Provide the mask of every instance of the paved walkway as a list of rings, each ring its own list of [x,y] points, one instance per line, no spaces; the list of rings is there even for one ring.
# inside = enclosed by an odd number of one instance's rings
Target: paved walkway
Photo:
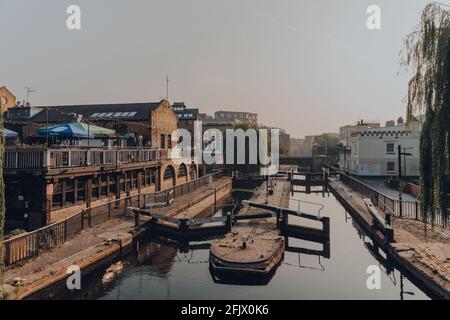
[[[365,178],[363,179],[358,179],[360,180],[371,187],[375,190],[386,195],[392,199],[397,200],[399,199],[399,194],[398,190],[392,188],[385,185],[385,179],[375,179]],[[413,202],[418,201],[418,199],[408,193],[402,193],[402,199],[405,201],[409,201]]]
[[[50,285],[67,277],[67,268],[72,265],[78,265],[81,269],[94,263],[115,252],[118,252],[122,246],[124,247],[131,244],[133,236],[136,232],[134,225],[134,216],[130,215],[108,221],[92,228],[86,229],[69,241],[26,262],[22,265],[11,268],[6,270],[4,283],[8,285],[13,285],[14,279],[21,278],[21,284],[19,292],[16,292],[16,298],[21,298],[40,290]],[[214,189],[206,187],[200,187],[192,192],[175,198],[173,203],[168,207],[157,209],[161,213],[172,214],[180,213],[185,207],[192,208],[207,196],[214,195]],[[212,187],[220,188],[230,184],[231,182],[229,178],[222,178],[213,182]],[[220,196],[230,191],[222,190]],[[190,213],[193,215],[197,212],[191,209]],[[143,220],[149,217],[142,217]],[[218,194],[217,199],[221,198]]]
[[[432,230],[429,224],[426,229],[422,222],[394,217],[393,222],[395,243],[392,246],[398,254],[401,257],[434,281],[450,291],[450,230],[435,226]],[[338,180],[334,180],[330,183],[337,192],[359,212],[363,219],[371,223],[372,219],[364,203],[362,195],[348,187]]]

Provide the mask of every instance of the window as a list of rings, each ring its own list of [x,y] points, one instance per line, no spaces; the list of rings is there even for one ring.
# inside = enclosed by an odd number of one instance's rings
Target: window
[[[187,176],[186,167],[184,164],[181,164],[179,168],[178,177],[185,177]]]
[[[391,172],[389,173],[395,172],[395,162],[387,162],[387,172]]]
[[[70,204],[74,204],[75,202],[74,194],[75,186],[75,180],[73,179],[69,179],[65,181],[63,181],[63,183],[65,194],[65,204],[63,205]]]
[[[83,179],[78,177],[76,185],[77,187],[77,198],[76,200],[81,202],[85,201],[86,191],[85,192],[86,186],[86,181]]]
[[[132,182],[132,189],[137,189],[138,187],[138,171],[133,171],[132,176],[133,177]]]
[[[393,143],[387,143],[386,146],[386,150],[387,154],[395,154],[395,144]]]
[[[165,135],[163,134],[161,134],[160,139],[160,146],[163,150],[165,147]]]
[[[91,195],[93,199],[95,199],[99,198],[99,179],[97,178],[93,178],[92,181],[92,186]]]
[[[172,139],[171,135],[168,135],[168,148],[171,149],[172,147]]]
[[[165,170],[163,177],[163,180],[167,180],[175,178],[174,177],[174,171],[173,167],[169,165]]]

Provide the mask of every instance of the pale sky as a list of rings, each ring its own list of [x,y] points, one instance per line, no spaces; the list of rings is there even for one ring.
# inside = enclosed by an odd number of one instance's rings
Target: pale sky
[[[165,94],[165,76],[170,76],[170,101],[183,101],[188,105],[200,108],[201,112],[212,113],[219,109],[257,112],[261,123],[286,129],[293,137],[337,131],[339,126],[354,123],[360,118],[385,121],[404,115],[407,74],[400,71],[399,56],[404,37],[418,25],[422,10],[429,1],[419,0],[159,0],[70,0],[0,0],[0,84],[5,85],[20,99],[24,99],[25,86],[31,86],[38,91],[31,95],[30,102],[37,105],[159,101]],[[381,31],[369,31],[366,26],[366,8],[373,3],[381,8]],[[67,30],[66,25],[66,9],[71,3],[81,7],[81,30]]]

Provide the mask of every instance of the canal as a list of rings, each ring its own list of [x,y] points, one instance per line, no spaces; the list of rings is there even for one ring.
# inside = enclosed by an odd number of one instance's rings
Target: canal
[[[372,255],[365,244],[371,242],[354,223],[345,210],[331,194],[315,194],[295,193],[290,202],[291,209],[298,209],[299,200],[323,205],[320,215],[330,217],[331,222],[329,258],[293,252],[286,252],[284,260],[268,283],[264,285],[249,285],[216,283],[209,270],[207,241],[190,243],[191,248],[183,247],[177,248],[175,243],[167,243],[147,237],[138,241],[131,251],[120,260],[125,264],[121,274],[107,282],[101,281],[106,269],[111,263],[98,267],[94,271],[82,276],[82,291],[68,291],[62,283],[30,298],[59,299],[285,299],[392,299],[396,300],[429,299],[427,295],[413,284],[396,269],[388,274],[385,269]],[[380,266],[381,272],[380,289],[369,290],[367,286],[368,266]],[[296,239],[289,239],[290,246],[321,250],[323,245]],[[316,214],[320,206],[301,202],[301,211]],[[297,218],[291,218],[290,223]]]

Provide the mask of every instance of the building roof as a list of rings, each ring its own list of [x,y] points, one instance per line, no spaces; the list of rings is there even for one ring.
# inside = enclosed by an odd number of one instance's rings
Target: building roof
[[[220,111],[215,111],[215,114],[219,113],[228,114],[243,114],[254,115],[258,115],[257,113],[242,111],[236,111],[222,110],[218,110]]]
[[[58,109],[53,109],[49,108],[47,113],[46,108],[38,108],[40,109],[36,113],[32,114],[29,120],[30,122],[39,123],[43,123],[47,122],[47,118],[48,118],[48,122],[66,122],[72,120],[76,118],[76,114],[70,114],[62,111]]]
[[[189,108],[191,109],[175,110],[174,110],[179,120],[194,120],[198,119],[199,111],[199,109],[197,108]]]
[[[94,121],[97,120],[114,119],[143,120],[147,120],[150,118],[151,112],[161,105],[161,102],[137,103],[107,104],[77,105],[68,105],[48,106],[49,113],[53,110],[57,110],[63,114],[80,114],[84,117]],[[41,109],[46,107],[37,107]],[[56,111],[54,114],[57,115]]]

